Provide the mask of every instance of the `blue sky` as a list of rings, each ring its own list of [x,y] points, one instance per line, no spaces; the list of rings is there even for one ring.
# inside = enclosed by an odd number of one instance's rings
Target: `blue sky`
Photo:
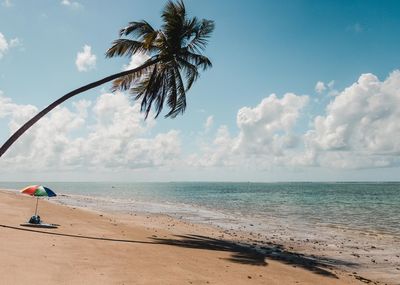
[[[333,180],[398,180],[400,144],[400,131],[395,125],[400,119],[399,67],[400,59],[400,5],[398,1],[184,1],[190,15],[215,20],[216,28],[206,52],[215,66],[203,74],[188,95],[188,108],[185,114],[173,120],[160,117],[157,121],[143,122],[133,103],[124,99],[126,95],[108,96],[108,85],[80,95],[48,117],[47,129],[44,122],[26,136],[0,163],[0,180],[139,180],[143,181],[214,180],[254,181]],[[11,130],[36,111],[72,89],[118,71],[130,62],[129,58],[105,59],[104,54],[120,29],[130,21],[145,19],[156,27],[160,25],[159,15],[165,1],[111,1],[0,0],[0,99],[0,140],[5,141]],[[123,131],[116,125],[124,114],[134,121],[131,130]],[[76,61],[78,53],[83,52],[86,44],[91,50],[83,60],[86,71],[79,71]],[[47,136],[47,143],[40,142],[40,136]],[[104,114],[114,117],[109,123]],[[126,104],[130,109],[117,105]]]

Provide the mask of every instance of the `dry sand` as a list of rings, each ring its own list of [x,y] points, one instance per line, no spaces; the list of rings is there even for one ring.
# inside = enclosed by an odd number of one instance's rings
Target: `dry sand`
[[[246,246],[240,246],[225,239],[217,229],[200,225],[196,225],[162,216],[126,215],[91,211],[40,201],[39,213],[44,221],[62,225],[57,229],[31,229],[18,226],[31,216],[35,206],[33,198],[12,192],[0,191],[0,284],[194,284],[321,284],[325,285],[342,284],[363,284],[376,282],[364,280],[359,276],[332,268],[314,258],[288,252],[272,246],[268,254],[262,254]]]

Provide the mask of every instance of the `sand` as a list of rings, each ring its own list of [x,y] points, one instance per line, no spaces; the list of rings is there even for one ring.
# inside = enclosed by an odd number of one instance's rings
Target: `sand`
[[[20,227],[19,224],[25,222],[33,214],[35,203],[34,198],[11,192],[0,190],[0,284],[233,284],[326,284],[381,284],[377,282],[364,280],[359,276],[322,263],[316,258],[289,252],[274,245],[266,245],[263,255],[251,248],[251,244],[240,246],[228,239],[217,229],[202,225],[197,225],[163,216],[129,215],[99,212],[59,205],[45,201],[39,202],[39,213],[44,221],[62,225],[56,229],[35,229]]]

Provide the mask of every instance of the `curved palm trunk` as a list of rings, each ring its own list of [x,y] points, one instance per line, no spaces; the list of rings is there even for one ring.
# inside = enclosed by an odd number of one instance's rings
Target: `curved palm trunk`
[[[153,64],[157,62],[157,60],[153,60],[147,62],[139,67],[108,76],[100,80],[93,82],[81,87],[74,90],[66,94],[57,100],[52,103],[36,115],[26,123],[22,126],[1,146],[0,151],[0,158],[4,154],[13,143],[25,132],[39,120],[53,109],[65,101],[74,96],[81,93],[96,87],[125,75],[136,72]]]

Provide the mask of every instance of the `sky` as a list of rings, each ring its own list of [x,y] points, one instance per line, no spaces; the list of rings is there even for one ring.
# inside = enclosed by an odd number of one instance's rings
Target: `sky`
[[[188,106],[185,114],[174,119],[160,117],[155,120],[151,117],[145,121],[138,104],[127,93],[111,93],[109,84],[78,95],[54,110],[20,138],[0,160],[0,181],[250,181],[259,182],[294,181],[398,181],[400,166],[400,10],[399,1],[319,1],[315,0],[271,1],[185,0],[188,15],[214,20],[216,27],[205,53],[213,61],[213,68],[204,72],[188,93]],[[155,27],[161,26],[160,13],[166,1],[120,0],[0,0],[0,143],[4,142],[19,127],[48,104],[75,88],[139,64],[144,56],[106,59],[104,53],[118,36],[118,31],[130,22],[145,19]]]

